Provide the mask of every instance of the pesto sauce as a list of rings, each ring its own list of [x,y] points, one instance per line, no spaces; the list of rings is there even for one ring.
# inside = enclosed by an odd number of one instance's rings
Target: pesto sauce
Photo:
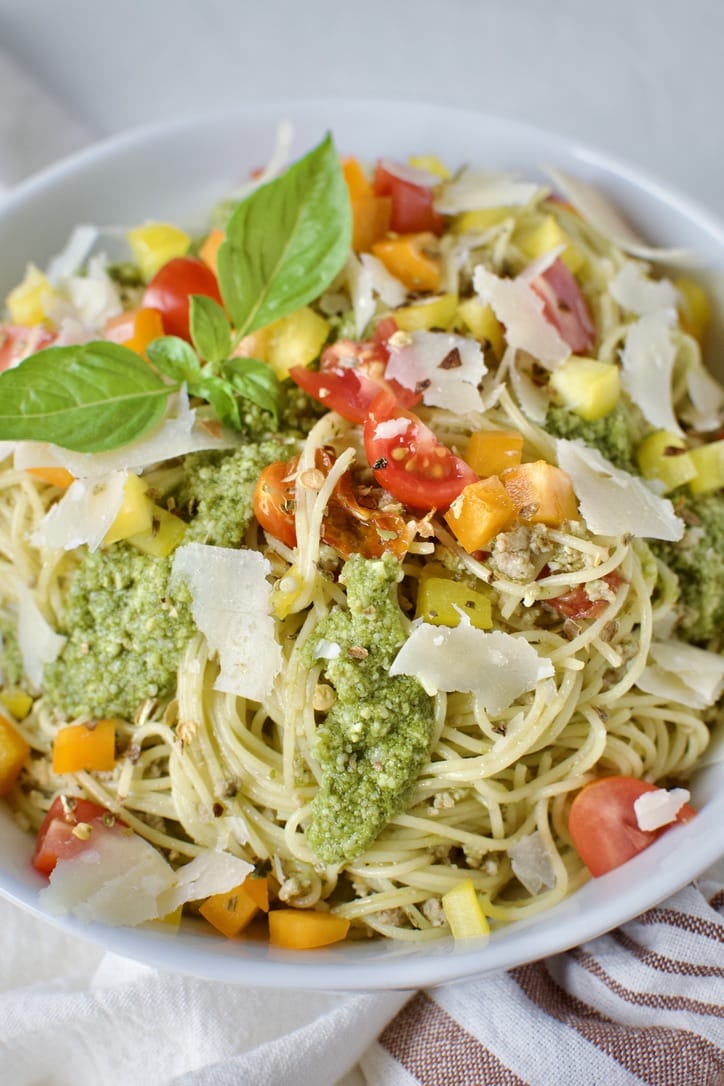
[[[586,421],[569,409],[561,406],[551,406],[546,414],[545,427],[546,431],[554,436],[567,439],[581,439],[585,444],[595,448],[614,465],[633,474],[640,474],[634,458],[634,440],[632,434],[631,422],[623,406],[619,403],[604,417],[594,421]]]
[[[396,599],[395,586],[400,574],[399,562],[389,553],[379,559],[365,559],[355,554],[346,564],[339,579],[347,588],[348,609],[334,608],[317,626],[305,648],[311,665],[318,642],[323,638],[340,646],[339,657],[325,663],[326,679],[335,689],[336,700],[318,730],[315,752],[323,772],[322,784],[312,806],[312,820],[306,834],[309,845],[324,862],[336,863],[359,856],[373,843],[388,822],[403,809],[415,780],[428,759],[434,718],[434,702],[417,680],[408,676],[389,676],[389,669],[406,636],[404,620]]]
[[[17,636],[16,623],[8,616],[0,615],[0,682],[8,686],[15,686],[20,685],[23,675],[23,663]]]

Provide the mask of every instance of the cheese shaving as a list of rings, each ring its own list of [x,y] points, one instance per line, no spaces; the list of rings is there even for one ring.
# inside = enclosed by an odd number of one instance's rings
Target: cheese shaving
[[[724,688],[724,658],[719,654],[677,641],[655,641],[650,645],[649,655],[651,662],[644,670],[636,685],[644,692],[664,697],[696,709],[704,709],[715,704]]]
[[[640,408],[645,417],[654,427],[678,434],[682,433],[672,406],[672,377],[677,351],[672,339],[670,326],[673,314],[665,310],[657,310],[645,314],[628,328],[624,346],[620,354],[622,364],[621,383],[633,402]]]
[[[522,837],[509,848],[508,852],[514,874],[530,894],[538,894],[544,887],[551,888],[555,883],[555,877],[552,858],[538,830]]]
[[[535,199],[541,192],[541,187],[535,183],[519,181],[513,173],[485,172],[467,169],[461,172],[454,180],[443,184],[435,201],[436,210],[445,214],[455,214],[467,211],[501,207],[526,205]]]
[[[419,331],[411,333],[409,344],[399,347],[390,342],[390,355],[386,371],[387,376],[396,380],[407,389],[422,389],[423,403],[428,406],[442,407],[459,414],[482,409],[482,402],[478,388],[486,370],[480,345],[474,340],[448,333]]]
[[[17,637],[25,674],[36,689],[41,687],[45,665],[55,661],[60,653],[67,639],[54,631],[41,612],[30,589],[21,583],[17,583],[18,603]]]
[[[569,357],[571,351],[552,324],[545,318],[543,301],[531,288],[528,282],[522,278],[510,279],[500,278],[480,264],[474,271],[473,280],[474,288],[483,303],[491,306],[497,319],[505,326],[507,343],[511,347],[524,350],[549,369],[554,369]]]
[[[675,513],[671,501],[657,495],[640,479],[616,467],[596,450],[587,446],[580,440],[556,439],[556,450],[559,467],[570,476],[579,504],[581,513],[591,532],[610,536],[625,535],[674,541],[682,538],[685,524]]]
[[[634,261],[627,261],[609,282],[609,292],[616,302],[625,309],[640,317],[663,309],[669,312],[672,323],[675,318],[675,312],[680,294],[668,279],[653,280],[648,276],[643,265]]]
[[[633,806],[639,829],[643,831],[653,831],[670,824],[675,820],[680,810],[690,799],[690,794],[688,790],[683,788],[675,788],[671,790],[660,788],[653,791],[646,791],[635,800]]]
[[[59,550],[71,550],[86,544],[92,552],[98,549],[122,506],[128,473],[124,471],[110,473],[106,478],[90,480],[76,479],[57,503],[51,507],[32,536],[32,541],[35,546]]]

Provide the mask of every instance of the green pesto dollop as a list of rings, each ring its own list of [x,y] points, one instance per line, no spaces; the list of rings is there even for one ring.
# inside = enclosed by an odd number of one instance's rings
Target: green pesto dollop
[[[569,439],[581,439],[585,444],[595,447],[607,459],[616,466],[634,474],[639,474],[634,457],[634,440],[632,434],[631,422],[624,407],[619,403],[603,418],[593,421],[586,421],[572,411],[562,406],[553,406],[549,408],[545,422],[545,429],[554,436]]]
[[[687,527],[681,540],[677,542],[649,541],[652,551],[677,575],[680,595],[681,615],[676,630],[676,635],[685,640],[717,650],[724,645],[724,550],[724,495],[716,492],[695,498],[683,493],[674,498],[675,511],[684,518]]]
[[[23,663],[16,631],[16,624],[8,615],[0,614],[0,683],[4,683],[10,686],[15,686],[21,683],[23,675]]]
[[[397,602],[395,588],[401,570],[398,561],[389,553],[379,559],[364,559],[356,554],[347,561],[339,578],[346,587],[348,609],[337,607],[319,622],[305,649],[311,662],[321,639],[340,646],[339,657],[325,662],[326,680],[335,689],[336,699],[318,730],[315,752],[323,771],[322,783],[312,806],[312,820],[306,835],[311,848],[323,861],[335,863],[361,855],[375,840],[388,822],[403,809],[415,780],[428,758],[434,715],[434,702],[415,678],[389,675],[389,668],[406,637],[404,619]]]
[[[68,639],[58,659],[45,668],[44,683],[47,700],[66,714],[132,718],[136,707],[148,697],[167,698],[174,692],[179,657],[195,632],[188,589],[184,584],[169,585],[173,558],[147,556],[123,541],[107,549],[84,554],[70,584],[62,616],[61,631]],[[191,520],[184,540],[230,547],[239,546],[251,519],[253,489],[261,468],[274,460],[291,455],[283,441],[270,441],[224,453],[198,454],[186,458],[183,479],[175,496],[176,504]]]

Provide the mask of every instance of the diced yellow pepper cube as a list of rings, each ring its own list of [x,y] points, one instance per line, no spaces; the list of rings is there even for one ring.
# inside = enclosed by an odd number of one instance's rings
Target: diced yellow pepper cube
[[[29,264],[23,281],[10,292],[6,300],[6,304],[10,320],[14,324],[29,326],[40,324],[48,318],[47,307],[47,301],[53,297],[53,289],[47,277],[34,265]]]
[[[428,576],[420,578],[416,607],[416,618],[421,618],[429,624],[456,627],[460,622],[461,613],[465,615],[473,626],[480,629],[490,629],[492,625],[492,615],[490,599],[482,593],[471,588],[465,584],[445,577]]]
[[[684,331],[696,338],[699,342],[703,340],[711,320],[711,306],[708,295],[699,282],[684,276],[674,279],[674,285],[679,292],[680,298],[678,309],[680,322]]]
[[[283,380],[288,376],[291,366],[307,366],[318,357],[329,335],[330,325],[324,318],[306,305],[271,325],[266,345],[266,354],[264,360],[269,362],[279,379]]]
[[[488,920],[480,904],[471,879],[467,877],[442,896],[442,906],[452,934],[455,939],[463,939],[487,937],[490,931]]]
[[[166,557],[171,554],[184,538],[187,528],[186,523],[180,518],[154,503],[149,502],[150,524],[148,528],[127,538],[128,543],[144,553],[156,557]]]
[[[400,307],[394,311],[394,318],[399,328],[403,331],[410,332],[422,330],[427,331],[434,329],[448,330],[455,317],[457,306],[457,295],[447,293],[406,306]]]
[[[509,207],[495,207],[491,208],[467,211],[457,215],[452,221],[451,228],[453,233],[460,234],[471,232],[483,232],[494,226],[498,225],[514,215],[514,210]]]
[[[152,524],[152,516],[151,503],[146,493],[147,488],[145,483],[133,473],[129,474],[125,484],[123,501],[121,507],[103,540],[103,546],[108,546],[119,541],[149,530]]]
[[[647,435],[637,447],[636,458],[640,471],[645,478],[656,479],[665,485],[665,492],[687,483],[696,476],[697,470],[690,454],[686,449],[686,443],[679,435],[662,430],[657,430]]]
[[[505,470],[521,463],[522,456],[523,438],[519,432],[491,430],[492,431],[476,431],[470,436],[464,458],[471,468],[481,477],[499,475]]]
[[[553,215],[548,213],[539,224],[522,232],[515,240],[524,254],[532,260],[544,255],[561,246],[565,246],[559,257],[574,274],[581,269],[584,262],[584,255],[572,242],[569,236]]]
[[[594,421],[607,415],[616,405],[620,396],[620,377],[618,367],[612,363],[605,363],[592,358],[573,355],[551,374],[550,383],[565,406],[587,421]]]
[[[504,487],[521,518],[528,524],[542,523],[550,527],[557,527],[565,521],[578,519],[578,508],[575,493],[569,476],[556,466],[542,460],[522,464],[505,472],[502,478]]]
[[[11,722],[4,717],[0,715],[0,796],[7,794],[15,783],[30,753],[30,747]]]
[[[695,494],[706,493],[724,487],[724,439],[691,449],[689,454],[696,470],[696,474],[689,484],[691,492]]]
[[[451,174],[449,170],[436,155],[423,155],[421,156],[412,156],[408,158],[410,166],[436,175],[445,181],[450,178]]]
[[[112,720],[103,719],[91,724],[68,725],[57,731],[53,747],[53,773],[60,774],[86,771],[111,771],[115,764],[115,738],[116,726]]]
[[[28,694],[21,690],[2,690],[0,693],[0,702],[14,718],[15,720],[20,721],[24,720],[32,708],[33,702],[33,698]]]
[[[505,337],[503,328],[495,316],[491,306],[481,303],[477,298],[473,297],[459,304],[457,308],[457,321],[461,322],[472,334],[475,338],[483,343],[489,343],[497,359],[501,359],[505,349]]]
[[[466,553],[471,553],[485,548],[495,535],[509,527],[516,519],[517,509],[498,476],[491,477],[468,485],[454,501],[445,515],[445,519]]]
[[[186,233],[174,225],[163,223],[148,223],[128,231],[128,240],[135,261],[139,268],[144,279],[149,280],[155,275],[157,271],[172,259],[185,255],[190,245],[191,239]]]

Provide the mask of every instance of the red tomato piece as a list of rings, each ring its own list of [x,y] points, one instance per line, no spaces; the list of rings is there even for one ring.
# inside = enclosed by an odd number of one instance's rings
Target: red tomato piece
[[[295,513],[296,498],[295,493],[295,478],[297,459],[284,462],[274,462],[263,469],[257,481],[253,496],[253,509],[255,517],[264,530],[290,547],[296,546]]]
[[[55,340],[56,336],[41,325],[29,326],[6,324],[0,324],[0,371],[11,367],[24,358],[48,346]]]
[[[605,599],[591,600],[586,593],[583,585],[579,585],[572,591],[546,601],[548,605],[559,611],[564,617],[576,620],[587,618],[593,619],[601,615],[608,605]],[[603,578],[615,593],[621,583],[621,577],[614,571]]]
[[[390,197],[392,203],[390,225],[392,231],[402,234],[411,234],[429,231],[441,235],[444,225],[443,216],[434,210],[434,192],[432,188],[415,184],[399,177],[385,169],[381,162],[377,162],[373,182],[373,193],[379,197]]]
[[[619,866],[648,847],[673,825],[690,821],[695,816],[695,812],[687,803],[680,809],[674,821],[655,830],[644,831],[639,828],[633,804],[643,794],[657,790],[658,786],[635,778],[620,776],[610,776],[592,782],[584,787],[574,799],[569,816],[569,830],[575,847],[584,864],[594,876],[600,876]]]
[[[573,275],[562,260],[556,259],[548,269],[532,281],[530,285],[543,302],[543,312],[545,317],[556,329],[573,353],[584,353],[592,347],[596,338],[596,331],[588,304],[581,291]]]
[[[50,875],[59,860],[72,859],[84,850],[98,833],[112,833],[127,829],[126,825],[109,811],[96,803],[80,798],[57,797],[53,802],[39,830],[31,862],[34,868],[42,874]],[[72,831],[81,823],[92,826],[91,834],[87,838]]]
[[[189,257],[179,257],[171,260],[160,269],[148,284],[143,296],[142,307],[159,310],[162,318],[165,333],[190,341],[189,313],[190,296],[194,294],[209,296],[222,305],[222,301],[216,277],[211,269],[199,260]]]
[[[477,474],[448,448],[439,442],[432,431],[413,413],[400,408],[391,392],[385,390],[373,403],[363,431],[366,454],[376,479],[391,495],[414,509],[427,510],[434,508],[446,509],[467,485],[478,480]]]

